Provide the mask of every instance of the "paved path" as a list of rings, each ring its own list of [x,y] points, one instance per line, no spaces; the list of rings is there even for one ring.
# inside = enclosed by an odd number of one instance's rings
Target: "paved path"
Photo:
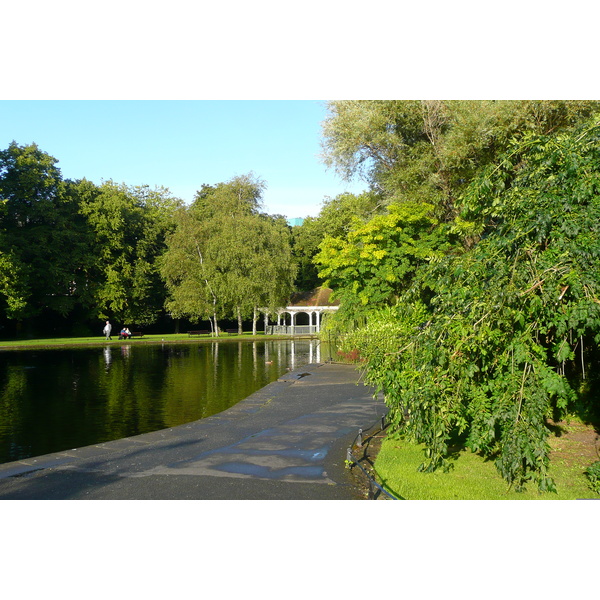
[[[358,493],[345,466],[346,450],[360,428],[366,429],[377,423],[386,412],[383,402],[373,399],[372,390],[361,383],[357,385],[358,373],[351,365],[312,364],[268,385],[233,407],[217,415],[177,427],[96,445],[0,465],[0,499],[358,499]]]

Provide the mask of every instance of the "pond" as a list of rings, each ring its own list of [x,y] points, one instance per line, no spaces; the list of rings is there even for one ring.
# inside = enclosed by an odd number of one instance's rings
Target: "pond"
[[[172,427],[213,415],[227,409],[292,369],[328,358],[318,340],[211,342],[190,344],[138,345],[133,344],[113,345],[97,348],[1,352],[0,357],[0,463],[84,446]]]

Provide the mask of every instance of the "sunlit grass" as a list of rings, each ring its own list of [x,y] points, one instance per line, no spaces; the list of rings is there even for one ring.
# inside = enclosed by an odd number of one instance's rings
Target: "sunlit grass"
[[[584,471],[586,464],[577,465],[569,464],[559,459],[552,463],[549,472],[556,484],[557,493],[539,493],[535,484],[529,484],[524,492],[509,491],[507,484],[500,476],[492,460],[487,460],[467,450],[461,452],[451,459],[453,467],[446,474],[442,470],[432,473],[417,472],[417,468],[424,460],[424,446],[410,443],[403,440],[387,438],[383,442],[375,463],[375,468],[385,487],[398,497],[411,500],[568,500],[590,498],[600,498],[588,486]]]
[[[264,338],[264,334],[258,332],[256,336],[252,336],[251,332],[244,332],[241,336],[236,334],[221,333],[218,338],[211,337],[210,335],[194,336],[190,337],[187,333],[171,334],[153,334],[145,335],[141,338],[135,338],[128,340],[118,340],[118,332],[112,336],[112,340],[106,341],[104,335],[85,337],[47,338],[7,340],[0,340],[0,349],[13,349],[33,347],[75,346],[88,345],[121,344],[125,343],[134,344],[146,343],[179,342],[196,342],[211,341],[217,339],[221,341],[228,340],[241,339]],[[269,336],[269,339],[276,339],[276,336]]]

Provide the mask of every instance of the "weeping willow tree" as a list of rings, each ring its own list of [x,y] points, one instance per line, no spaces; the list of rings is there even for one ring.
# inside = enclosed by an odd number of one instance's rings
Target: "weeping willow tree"
[[[600,124],[595,120],[551,136],[525,134],[474,178],[456,203],[457,217],[440,226],[463,242],[454,245],[442,258],[420,266],[396,303],[371,314],[368,326],[349,335],[347,343],[359,349],[365,361],[367,380],[384,392],[395,431],[426,446],[426,457],[420,468],[426,471],[447,467],[450,447],[457,442],[495,461],[498,471],[510,485],[518,489],[534,481],[540,490],[555,490],[549,473],[549,422],[575,412],[585,419],[599,418],[600,329]]]
[[[346,179],[360,177],[382,196],[385,203],[410,201],[429,203],[436,207],[436,216],[443,221],[451,221],[457,216],[461,197],[473,178],[487,165],[497,164],[499,156],[508,150],[513,139],[520,139],[527,134],[552,135],[569,128],[599,112],[599,101],[535,100],[421,100],[346,100],[328,102],[328,117],[323,124],[322,146],[324,163]]]
[[[222,318],[237,319],[240,332],[242,319],[252,318],[254,333],[260,309],[274,310],[282,305],[291,293],[295,274],[295,264],[292,257],[290,228],[282,217],[271,216],[260,212],[264,183],[250,174],[236,177],[227,182],[212,186],[204,186],[192,204],[178,213],[176,229],[167,241],[168,248],[161,261],[161,272],[169,291],[166,307],[175,318],[186,317],[198,320],[209,319],[215,334],[219,333],[218,320]]]

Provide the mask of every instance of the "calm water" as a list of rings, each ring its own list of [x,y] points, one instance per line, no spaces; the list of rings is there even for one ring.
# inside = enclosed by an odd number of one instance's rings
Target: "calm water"
[[[317,340],[298,341],[218,342],[184,345],[117,345],[101,348],[0,352],[0,463],[93,444],[179,425],[221,412],[273,381],[290,369],[328,358]]]

